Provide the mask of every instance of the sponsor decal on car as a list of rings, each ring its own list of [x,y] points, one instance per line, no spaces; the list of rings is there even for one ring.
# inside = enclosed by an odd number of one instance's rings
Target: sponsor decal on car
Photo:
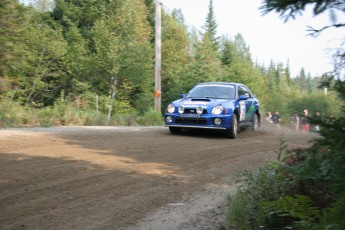
[[[252,115],[254,113],[255,109],[254,103],[251,103],[250,107],[246,115],[246,119],[249,119]]]
[[[239,103],[240,109],[240,121],[241,121],[245,120],[246,116],[246,105],[244,101],[240,101]]]

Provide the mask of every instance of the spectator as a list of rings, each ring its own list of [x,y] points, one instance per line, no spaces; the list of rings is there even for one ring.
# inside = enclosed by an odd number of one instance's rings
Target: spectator
[[[265,121],[270,124],[274,123],[272,121],[272,116],[271,112],[267,112],[265,117]]]
[[[301,120],[302,127],[302,131],[305,132],[309,132],[310,128],[309,119],[308,120],[309,112],[306,108],[303,112],[304,114]]]
[[[291,120],[292,126],[292,128],[296,130],[297,132],[299,129],[299,118],[298,114],[294,114],[293,118],[292,116],[292,122]]]
[[[274,125],[278,127],[278,129],[280,129],[280,125],[281,119],[279,114],[278,111],[274,111],[276,112],[272,115],[271,119]]]

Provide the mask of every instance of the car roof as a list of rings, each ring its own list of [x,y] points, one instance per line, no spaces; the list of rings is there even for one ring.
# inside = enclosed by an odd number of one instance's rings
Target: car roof
[[[198,85],[242,85],[244,84],[233,82],[206,82],[197,84]]]

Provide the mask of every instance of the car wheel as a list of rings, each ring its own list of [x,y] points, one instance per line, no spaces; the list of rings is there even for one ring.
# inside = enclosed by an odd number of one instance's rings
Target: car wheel
[[[228,138],[235,139],[237,138],[238,130],[238,122],[237,115],[235,114],[233,114],[232,119],[232,123],[231,128],[226,130],[225,133],[225,134]]]
[[[177,134],[181,132],[181,128],[173,127],[169,127],[169,130],[171,134]]]
[[[258,123],[259,125],[258,121],[258,117],[256,113],[255,113],[253,118],[252,129],[255,133],[256,132],[258,128]]]

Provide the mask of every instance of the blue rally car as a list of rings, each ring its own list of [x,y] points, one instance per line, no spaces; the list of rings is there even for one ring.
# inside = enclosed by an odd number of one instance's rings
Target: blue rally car
[[[260,117],[259,102],[251,92],[245,85],[238,83],[216,82],[208,82],[195,85],[187,94],[181,94],[181,99],[174,101],[168,105],[165,115],[165,126],[169,127],[170,133],[175,134],[179,133],[181,129],[192,128],[217,129],[224,130],[227,137],[234,139],[236,138],[239,130],[243,127],[251,127],[255,132],[260,125]]]

